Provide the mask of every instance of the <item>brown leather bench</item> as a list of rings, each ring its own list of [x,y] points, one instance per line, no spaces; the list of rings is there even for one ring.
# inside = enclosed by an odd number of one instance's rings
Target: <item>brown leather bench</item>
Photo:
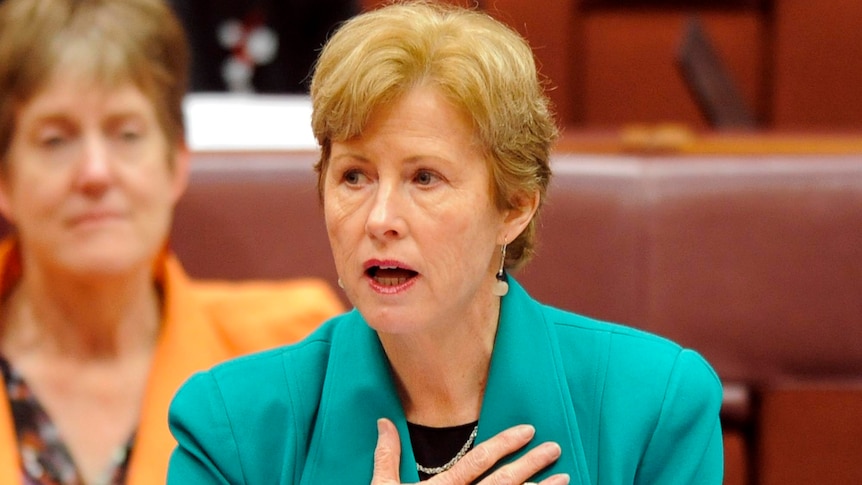
[[[645,328],[697,349],[713,364],[726,385],[722,417],[725,425],[726,483],[862,483],[862,468],[855,464],[862,451],[862,239],[862,155],[761,155],[757,156],[631,155],[576,155],[556,153],[550,198],[541,216],[538,256],[515,276],[541,301],[595,317]],[[170,242],[192,275],[203,278],[269,278],[321,276],[337,284],[311,167],[317,157],[315,152],[281,152],[277,153],[195,153],[189,189],[178,205]]]
[[[862,441],[858,416],[832,417],[829,401],[859,403],[857,379],[862,376],[862,157],[854,155],[664,156],[597,156],[556,154],[550,199],[542,214],[537,258],[516,275],[536,297],[551,304],[596,317],[645,328],[699,350],[713,363],[726,385],[722,416],[726,427],[727,483],[800,483],[812,467],[831,477],[854,476],[847,457],[862,452]],[[315,152],[263,154],[196,154],[190,190],[178,207],[172,243],[192,274],[203,277],[237,278],[318,275],[336,282],[311,169]],[[807,416],[820,416],[820,438],[800,433]],[[828,453],[805,449],[841,435],[846,443],[830,447]],[[813,458],[801,461],[783,452],[788,447]],[[838,436],[827,418],[845,423],[844,433]],[[809,406],[804,416],[792,411],[803,404]],[[818,392],[825,380],[833,383],[828,392]]]
[[[862,468],[855,464],[862,451],[862,383],[862,155],[798,156],[556,156],[555,179],[542,228],[539,257],[524,270],[520,280],[540,299],[580,312],[645,328],[701,351],[717,369],[727,387],[722,415],[726,427],[727,483],[862,483]]]
[[[862,426],[856,413],[862,396],[854,378],[862,377],[862,157],[854,155],[666,156],[597,156],[556,154],[549,201],[542,214],[537,258],[516,275],[534,296],[548,303],[599,318],[645,328],[699,350],[712,362],[725,383],[724,421],[727,483],[807,483],[813,469],[823,477],[860,477],[851,457],[862,453]],[[320,275],[336,283],[311,167],[317,154],[310,152],[258,154],[196,154],[190,189],[178,206],[172,243],[191,273],[201,277],[244,278]],[[832,413],[835,408],[849,410],[846,415]]]
[[[223,278],[228,279],[312,276],[325,278],[335,287],[337,281],[316,188],[316,177],[311,168],[317,157],[316,152],[294,152],[260,153],[227,152],[223,153],[196,153],[193,158],[189,187],[177,206],[170,243],[191,275],[202,278]]]

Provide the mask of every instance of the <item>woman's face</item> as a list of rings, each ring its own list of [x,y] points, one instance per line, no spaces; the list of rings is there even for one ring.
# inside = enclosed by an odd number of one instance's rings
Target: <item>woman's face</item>
[[[26,265],[33,264],[48,270],[58,270],[78,274],[117,274],[150,266],[163,245],[168,233],[174,205],[186,186],[187,154],[184,148],[169,146],[150,100],[133,84],[124,84],[114,89],[104,89],[93,83],[71,80],[60,72],[46,86],[17,111],[15,131],[5,161],[7,169],[0,183],[0,210],[16,225]]]
[[[489,170],[482,151],[473,138],[473,128],[469,118],[456,109],[433,87],[417,87],[392,104],[376,111],[361,136],[344,142],[333,143],[331,156],[324,178],[324,203],[326,223],[337,269],[348,297],[375,330],[390,333],[406,333],[442,324],[460,324],[469,319],[486,317],[495,307],[491,289],[499,262],[499,246],[507,236],[511,241],[523,228],[523,224],[512,222],[511,212],[498,210],[491,199]]]

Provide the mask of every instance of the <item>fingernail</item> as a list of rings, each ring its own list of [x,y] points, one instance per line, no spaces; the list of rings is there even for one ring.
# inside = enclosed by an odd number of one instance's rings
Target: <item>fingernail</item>
[[[378,435],[383,435],[386,431],[387,428],[384,425],[384,419],[380,417],[377,421],[377,425]]]
[[[561,447],[555,442],[548,442],[543,445],[543,450],[547,455],[550,458],[554,459],[558,458],[561,454]]]
[[[516,434],[518,438],[528,439],[533,437],[535,433],[535,428],[531,425],[518,425],[515,429]]]
[[[570,478],[569,474],[560,474],[549,477],[549,485],[568,485],[570,482]]]

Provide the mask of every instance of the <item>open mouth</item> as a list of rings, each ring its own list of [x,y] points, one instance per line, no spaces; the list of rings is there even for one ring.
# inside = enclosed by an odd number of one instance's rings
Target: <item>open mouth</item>
[[[372,266],[366,270],[366,274],[377,283],[382,286],[392,287],[402,285],[419,274],[415,271],[392,266]]]

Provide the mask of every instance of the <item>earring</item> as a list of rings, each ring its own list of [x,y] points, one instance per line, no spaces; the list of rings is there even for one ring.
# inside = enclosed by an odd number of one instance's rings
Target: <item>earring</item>
[[[500,267],[496,275],[496,280],[492,291],[494,296],[500,297],[505,296],[508,292],[509,287],[507,281],[505,269],[504,267],[505,263],[506,251],[507,243],[504,242],[501,248],[501,256]]]
[[[337,283],[339,287],[339,288],[344,289],[344,285],[342,279],[340,277],[337,279]]]

